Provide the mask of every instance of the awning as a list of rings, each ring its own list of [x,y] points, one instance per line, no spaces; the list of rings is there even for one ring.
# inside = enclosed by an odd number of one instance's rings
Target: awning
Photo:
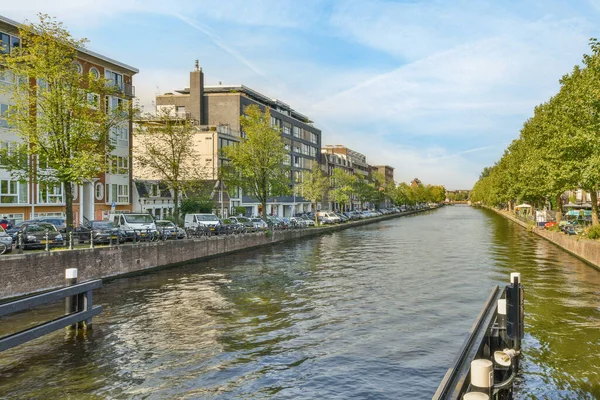
[[[532,208],[532,206],[527,204],[522,204],[514,207],[516,208],[514,209],[521,208]]]

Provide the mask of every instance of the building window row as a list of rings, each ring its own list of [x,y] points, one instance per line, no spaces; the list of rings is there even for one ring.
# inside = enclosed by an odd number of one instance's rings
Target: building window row
[[[40,183],[38,186],[38,204],[60,204],[64,203],[63,190],[63,185],[60,183]]]
[[[110,139],[113,146],[125,147],[129,147],[129,128],[126,126],[121,126],[119,127],[112,127],[111,132]]]
[[[129,165],[130,165],[128,156],[116,156],[112,155],[114,156],[109,156],[109,173],[114,174],[118,174],[122,175],[129,174]]]
[[[106,189],[105,190],[107,201],[113,203],[129,203],[129,186],[126,184],[122,185],[118,184],[105,184]]]
[[[222,149],[226,147],[234,144],[238,142],[237,141],[224,138],[219,138],[219,149]]]
[[[0,203],[5,204],[13,204],[28,203],[28,186],[26,182],[22,182],[11,180],[0,180]]]

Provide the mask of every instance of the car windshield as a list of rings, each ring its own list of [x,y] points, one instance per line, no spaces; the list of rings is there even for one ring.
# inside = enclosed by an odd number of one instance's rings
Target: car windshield
[[[47,223],[41,223],[37,224],[34,224],[28,225],[26,229],[28,233],[29,232],[44,232],[47,230],[53,232],[51,231],[56,231],[56,229],[54,225]]]
[[[148,223],[148,224],[153,222],[153,218],[148,214],[132,214],[130,215],[124,215],[125,219],[128,223]]]
[[[255,222],[262,222],[262,219],[258,218],[253,218],[252,221]]]
[[[214,215],[210,215],[196,215],[197,220],[200,221],[218,221],[218,218]]]
[[[238,222],[249,222],[251,221],[247,218],[243,217],[239,217],[237,218]]]
[[[169,221],[157,221],[156,224],[157,226],[162,227],[173,227],[176,225],[173,222]]]
[[[112,229],[117,227],[111,222],[109,221],[98,221],[96,222],[92,222],[92,225],[93,229]]]

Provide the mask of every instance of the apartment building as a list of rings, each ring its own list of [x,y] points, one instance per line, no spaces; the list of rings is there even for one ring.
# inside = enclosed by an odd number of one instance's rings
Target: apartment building
[[[361,175],[364,179],[368,178],[370,170],[369,169],[369,165],[367,162],[367,157],[363,154],[347,147],[342,145],[325,145],[322,150],[323,153],[330,154],[339,154],[344,156],[351,164],[353,171],[353,173]]]
[[[383,176],[386,183],[394,183],[394,168],[388,165],[376,165],[372,166],[372,171],[380,172],[379,173]]]
[[[132,152],[131,142],[132,119],[113,128],[110,139],[114,149],[106,156],[111,158],[111,167],[108,171],[74,189],[74,222],[82,223],[84,219],[101,219],[111,211],[131,211],[132,187],[132,174],[130,161]],[[0,214],[16,221],[45,216],[65,216],[64,188],[62,184],[53,185],[37,182],[32,178],[25,182],[14,180],[8,171],[0,166]],[[77,68],[83,74],[90,73],[98,77],[103,76],[118,89],[119,95],[109,96],[104,100],[107,107],[112,108],[124,101],[132,99],[135,95],[132,77],[139,72],[136,68],[86,49],[79,49],[77,57]],[[7,53],[20,44],[18,33],[19,23],[0,15],[0,52]],[[9,98],[0,96],[0,147],[9,148],[12,142],[18,141],[18,135],[1,116],[10,107]],[[7,74],[0,73],[0,84],[7,85],[14,84]],[[33,158],[28,162],[37,166],[37,161]]]
[[[252,104],[259,106],[263,111],[269,108],[271,115],[271,125],[280,129],[283,141],[290,156],[289,163],[291,167],[290,186],[293,190],[295,184],[301,180],[303,171],[310,171],[312,162],[317,161],[320,155],[321,139],[321,131],[313,126],[313,122],[306,116],[296,111],[284,102],[267,96],[243,85],[221,85],[209,86],[204,84],[204,74],[196,61],[195,70],[190,73],[190,87],[155,97],[157,110],[168,110],[178,117],[191,119],[199,126],[205,126],[217,133],[212,141],[213,145],[212,152],[203,153],[203,161],[205,165],[212,163],[212,176],[218,176],[218,168],[228,161],[221,156],[221,149],[241,139],[240,119],[246,107]],[[287,216],[310,210],[311,204],[294,191],[294,195],[270,199],[267,206],[267,213],[274,215]],[[262,211],[257,200],[243,194],[240,190],[229,188],[230,206],[245,206],[248,214],[259,215]]]

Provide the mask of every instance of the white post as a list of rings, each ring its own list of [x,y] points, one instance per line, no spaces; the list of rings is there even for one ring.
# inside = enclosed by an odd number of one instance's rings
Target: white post
[[[492,361],[485,359],[476,359],[471,362],[471,371],[470,373],[471,377],[470,381],[472,386],[478,391],[484,392],[489,394],[492,387],[494,383],[494,378],[493,374],[494,372],[493,365]]]

